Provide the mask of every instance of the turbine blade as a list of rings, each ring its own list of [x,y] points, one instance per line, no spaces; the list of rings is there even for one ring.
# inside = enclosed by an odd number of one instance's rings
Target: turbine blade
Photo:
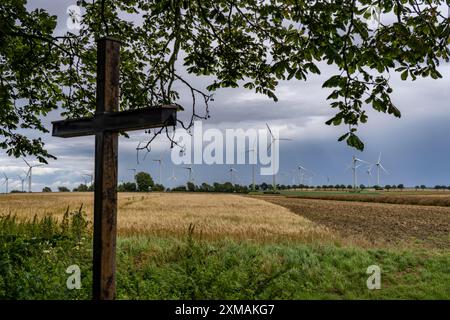
[[[380,164],[381,169],[387,174],[389,174],[389,172],[384,168],[382,164]]]
[[[273,139],[274,138],[275,138],[268,124],[266,122],[267,129],[268,127],[269,132]]]
[[[22,160],[26,163],[28,167],[31,167],[29,163],[24,159],[26,158],[22,158]]]

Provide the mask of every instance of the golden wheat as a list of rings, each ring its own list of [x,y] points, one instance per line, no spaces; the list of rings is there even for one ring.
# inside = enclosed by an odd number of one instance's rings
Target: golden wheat
[[[266,241],[283,240],[308,242],[325,241],[335,241],[336,237],[331,231],[291,212],[287,209],[277,205],[256,199],[234,195],[217,194],[157,193],[153,194],[119,193],[118,227],[119,234],[124,236],[167,235],[180,236],[185,235],[189,226],[194,224],[196,235],[208,239],[220,239],[228,237],[237,240],[245,240]],[[0,197],[0,214],[12,214],[22,219],[31,218],[35,215],[41,216],[48,215],[60,218],[68,206],[73,210],[77,209],[82,205],[89,219],[92,219],[93,193],[53,193],[51,194],[14,194]]]

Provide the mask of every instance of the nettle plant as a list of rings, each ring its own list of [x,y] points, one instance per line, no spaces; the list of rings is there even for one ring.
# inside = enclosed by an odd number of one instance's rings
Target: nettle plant
[[[364,145],[357,135],[357,126],[368,121],[367,108],[400,117],[401,113],[391,100],[393,89],[389,83],[391,73],[400,72],[402,79],[422,77],[440,78],[439,65],[449,59],[448,39],[450,30],[445,0],[416,1],[412,0],[317,0],[313,1],[269,0],[265,1],[249,0],[234,1],[230,0],[123,0],[77,1],[81,14],[78,30],[69,31],[61,35],[55,35],[57,18],[44,9],[28,10],[25,0],[3,0],[0,4],[0,99],[2,106],[0,112],[0,146],[13,156],[35,155],[42,163],[53,156],[48,153],[41,138],[33,138],[27,129],[48,132],[42,122],[43,116],[56,109],[69,118],[91,115],[95,108],[96,39],[103,36],[115,37],[122,41],[121,90],[121,109],[128,109],[180,102],[180,88],[186,88],[193,98],[189,117],[179,124],[188,130],[196,119],[209,117],[208,107],[213,92],[221,88],[242,86],[277,101],[276,90],[279,81],[292,79],[307,80],[310,74],[320,74],[319,61],[336,66],[339,71],[322,85],[330,91],[330,105],[337,112],[326,124],[345,127],[346,132],[339,139],[362,151]],[[212,80],[205,90],[198,89],[182,75],[187,74],[207,77]],[[377,8],[383,18],[373,30],[367,22],[373,8]]]

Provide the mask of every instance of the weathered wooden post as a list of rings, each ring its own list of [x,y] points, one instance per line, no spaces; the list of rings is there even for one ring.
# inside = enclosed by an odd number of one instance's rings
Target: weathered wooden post
[[[110,300],[115,298],[116,290],[116,265],[117,201],[118,151],[118,131],[126,131],[137,130],[176,125],[176,114],[178,107],[173,105],[150,107],[127,111],[119,112],[120,80],[120,41],[108,37],[98,40],[97,63],[97,85],[96,112],[94,117],[53,122],[53,136],[66,138],[89,135],[95,135],[95,183],[93,257],[93,300]]]
[[[113,131],[101,131],[96,133],[95,140],[95,181],[94,214],[93,263],[93,299],[110,300],[115,298],[116,268],[115,260],[117,225],[117,187],[118,165],[118,133]],[[109,38],[103,38],[98,41],[97,60],[97,96],[96,115],[115,112],[119,111],[120,52],[120,42]]]

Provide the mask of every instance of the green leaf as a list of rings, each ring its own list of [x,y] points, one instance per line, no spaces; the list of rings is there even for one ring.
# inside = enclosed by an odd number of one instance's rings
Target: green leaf
[[[402,71],[401,78],[403,81],[407,80],[408,76],[408,70],[405,70],[403,73]]]
[[[365,146],[364,145],[364,144],[360,139],[358,136],[353,133],[349,133],[349,136],[347,140],[347,144],[352,147],[356,148],[358,150],[363,151]]]

